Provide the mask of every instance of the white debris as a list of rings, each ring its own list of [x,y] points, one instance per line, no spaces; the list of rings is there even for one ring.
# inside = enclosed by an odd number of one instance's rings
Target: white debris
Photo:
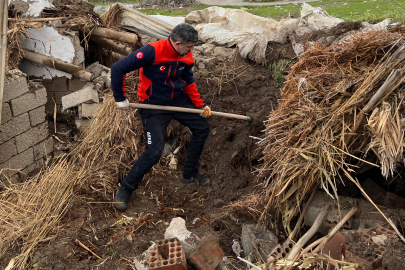
[[[374,243],[378,245],[382,245],[384,246],[386,245],[385,242],[388,238],[386,235],[378,235],[376,236],[375,236],[371,238]]]
[[[179,240],[183,247],[187,255],[192,249],[192,248],[196,246],[200,240],[200,238],[192,232],[188,231],[185,225],[185,220],[179,217],[173,219],[172,220],[164,235],[165,239],[173,238],[177,238]]]

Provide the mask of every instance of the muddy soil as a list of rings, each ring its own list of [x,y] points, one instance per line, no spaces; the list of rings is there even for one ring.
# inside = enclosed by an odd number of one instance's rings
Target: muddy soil
[[[200,173],[211,180],[209,187],[200,187],[194,184],[184,185],[178,179],[187,151],[189,133],[187,129],[176,123],[172,125],[173,133],[181,134],[181,139],[186,141],[179,155],[179,167],[177,171],[151,171],[144,179],[140,187],[133,195],[127,211],[123,213],[117,211],[106,199],[92,196],[91,190],[76,198],[75,203],[62,220],[60,228],[55,228],[56,237],[41,244],[34,252],[31,263],[45,269],[134,269],[130,265],[134,257],[139,255],[151,245],[151,241],[163,239],[164,233],[173,217],[184,217],[188,229],[201,237],[209,231],[217,236],[221,247],[227,256],[234,256],[231,248],[233,239],[239,239],[243,222],[255,223],[254,218],[230,215],[224,210],[225,206],[255,191],[260,183],[255,180],[254,171],[259,162],[260,157],[256,152],[255,140],[248,136],[262,137],[263,122],[277,103],[282,85],[276,83],[269,72],[265,68],[242,59],[236,59],[234,65],[243,66],[244,75],[229,83],[222,85],[219,92],[218,84],[210,80],[211,73],[200,74],[197,68],[195,72],[198,89],[213,110],[234,113],[245,113],[253,118],[252,122],[215,117],[208,119],[211,130],[202,155]],[[125,216],[137,218],[142,216],[141,221],[132,221],[125,225],[111,226]],[[18,254],[18,246],[0,262],[0,268],[5,267],[13,255]],[[76,239],[93,251],[100,259],[77,244]],[[112,194],[106,194],[110,199]]]

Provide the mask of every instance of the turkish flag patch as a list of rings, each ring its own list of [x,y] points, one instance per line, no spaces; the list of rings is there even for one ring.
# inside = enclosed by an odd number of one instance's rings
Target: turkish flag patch
[[[138,59],[142,59],[143,57],[143,53],[142,52],[138,52],[136,55],[136,56]]]
[[[160,68],[160,71],[163,71],[167,68],[164,66],[160,66],[159,70]]]

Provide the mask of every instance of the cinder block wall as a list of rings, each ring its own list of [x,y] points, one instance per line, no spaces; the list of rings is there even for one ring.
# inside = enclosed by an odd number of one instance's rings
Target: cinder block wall
[[[48,79],[43,80],[43,85],[45,86],[47,93],[46,112],[54,112],[55,101],[57,106],[57,110],[60,111],[62,103],[61,98],[66,95],[70,94],[82,88],[86,83],[86,81],[82,81],[78,79],[68,79],[65,77],[56,77],[52,80]]]
[[[0,170],[5,168],[16,169],[22,169],[22,172],[26,174],[42,166],[42,159],[53,151],[53,138],[49,136],[48,128],[48,124],[45,119],[45,105],[47,102],[47,93],[45,88],[42,84],[31,82],[27,83],[27,78],[20,70],[12,70],[7,74],[3,96],[3,101],[2,116],[0,128]],[[24,178],[14,171],[6,174],[10,178],[12,182],[17,182]],[[0,180],[4,181],[5,177],[1,177]]]

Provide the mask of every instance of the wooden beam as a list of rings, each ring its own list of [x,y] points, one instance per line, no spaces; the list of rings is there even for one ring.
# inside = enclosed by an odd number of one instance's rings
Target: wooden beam
[[[26,18],[21,19],[17,18],[8,18],[8,21],[14,21],[12,22],[21,21],[38,22],[54,21],[59,20],[63,20],[68,18],[64,17],[58,17],[56,18],[38,18],[34,19],[30,18],[24,19]]]
[[[88,70],[81,68],[78,66],[71,64],[65,62],[59,59],[43,55],[36,52],[30,50],[24,49],[24,58],[33,62],[46,66],[50,67],[66,72],[75,76],[79,78],[83,79],[87,81],[91,81],[94,77],[94,73]]]
[[[94,35],[123,42],[131,44],[135,44],[138,40],[138,36],[135,34],[125,32],[121,31],[118,31],[111,29],[99,27],[95,27],[89,34]],[[83,27],[80,27],[80,30],[85,32],[87,33]]]
[[[0,53],[0,126],[1,124],[2,110],[3,100],[3,96],[5,80],[6,61],[7,49],[7,31],[8,19],[7,21],[8,15],[8,1],[2,1],[0,7],[0,14],[2,14],[2,19],[0,23],[1,29],[0,27],[0,32],[1,34],[0,39],[1,43],[0,44],[1,48]]]
[[[94,41],[94,42],[99,44],[104,47],[109,47],[114,51],[118,53],[126,56],[132,53],[132,49],[128,46],[121,44],[119,44],[114,41],[110,39],[105,38],[98,36],[92,35],[90,38],[90,40]]]

